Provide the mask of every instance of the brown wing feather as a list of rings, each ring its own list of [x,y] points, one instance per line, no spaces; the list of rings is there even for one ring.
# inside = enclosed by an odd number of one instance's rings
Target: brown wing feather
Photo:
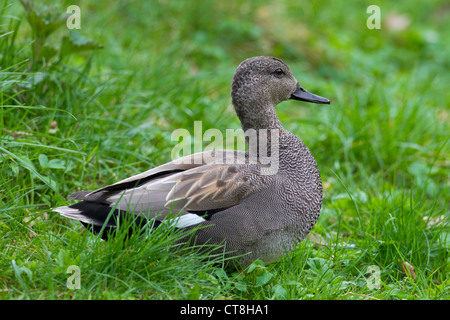
[[[259,171],[259,165],[225,165],[211,164],[198,168],[192,169],[174,176],[165,180],[174,184],[171,190],[167,195],[166,199],[169,205],[174,201],[186,199],[188,201],[185,205],[186,210],[201,210],[214,209],[232,206],[240,202],[250,194],[259,191],[267,186],[271,177],[267,176],[262,176]]]
[[[234,206],[251,194],[265,188],[273,177],[261,175],[261,166],[257,164],[223,164],[232,158],[236,160],[241,151],[226,151],[222,152],[222,161],[208,163],[204,161],[200,163],[199,158],[203,154],[194,154],[158,167],[87,194],[83,192],[78,199],[83,200],[103,202],[122,210],[132,211],[136,214],[150,217],[157,216],[162,219],[170,212],[183,214],[192,211],[212,210]]]

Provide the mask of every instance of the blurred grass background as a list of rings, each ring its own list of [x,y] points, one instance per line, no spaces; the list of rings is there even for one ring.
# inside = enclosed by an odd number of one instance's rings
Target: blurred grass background
[[[101,299],[127,298],[153,299],[449,299],[449,249],[448,226],[449,129],[450,5],[442,0],[413,3],[406,1],[376,1],[381,10],[381,30],[366,28],[368,1],[277,1],[105,1],[9,1],[1,0],[0,50],[0,151],[1,169],[0,236],[0,299],[32,298]],[[125,245],[120,240],[106,243],[84,231],[76,222],[64,220],[48,209],[69,203],[65,197],[73,191],[94,189],[168,161],[175,142],[169,140],[174,129],[185,128],[192,132],[194,121],[203,120],[203,130],[241,127],[230,104],[230,81],[236,67],[243,59],[257,55],[271,55],[285,60],[304,88],[332,100],[330,107],[286,102],[276,108],[283,125],[303,140],[317,159],[324,184],[324,204],[313,238],[300,244],[298,250],[269,267],[256,262],[248,274],[228,274],[214,264],[204,264],[193,254],[178,256],[161,249],[175,240],[163,230],[144,242],[135,237]],[[66,8],[74,3],[81,8],[81,29],[71,33],[66,26]],[[66,268],[75,263],[82,270],[82,290],[68,290]],[[368,266],[380,267],[381,288],[367,288]]]

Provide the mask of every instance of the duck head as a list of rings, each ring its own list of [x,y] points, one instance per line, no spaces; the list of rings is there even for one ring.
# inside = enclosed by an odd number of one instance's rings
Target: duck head
[[[259,56],[244,60],[238,67],[233,77],[231,89],[232,102],[237,114],[241,121],[244,130],[250,128],[268,128],[281,126],[275,112],[275,106],[284,101],[291,99],[320,104],[330,104],[329,100],[309,92],[300,86],[289,67],[280,59],[272,57]]]

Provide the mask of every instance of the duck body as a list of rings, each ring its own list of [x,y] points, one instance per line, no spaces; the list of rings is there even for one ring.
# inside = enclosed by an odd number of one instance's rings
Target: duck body
[[[280,162],[279,171],[276,176],[267,175],[263,178],[265,187],[247,197],[238,205],[212,215],[210,219],[202,223],[209,226],[197,231],[196,235],[200,243],[206,243],[212,239],[214,243],[220,243],[225,240],[227,250],[241,255],[239,263],[244,266],[259,258],[266,264],[272,263],[291,251],[305,238],[316,223],[320,212],[322,201],[322,184],[319,171],[315,160],[308,148],[294,135],[286,131],[280,138],[280,159],[286,159]]]
[[[83,200],[73,205],[53,209],[62,215],[93,226],[95,231],[103,227],[115,229],[114,219],[106,220],[110,212],[116,217],[123,213],[130,214],[145,222],[153,218],[160,223],[175,214],[178,229],[202,227],[196,230],[193,239],[196,244],[224,244],[228,254],[236,257],[236,261],[244,268],[257,258],[268,264],[276,261],[290,251],[305,238],[317,221],[322,204],[322,185],[317,164],[312,154],[301,140],[282,127],[274,109],[278,103],[290,99],[319,103],[330,103],[327,99],[314,95],[301,88],[289,68],[281,60],[270,57],[255,57],[246,60],[239,65],[233,78],[232,89],[232,101],[244,131],[256,129],[259,138],[261,130],[265,130],[267,140],[259,139],[256,147],[246,152],[233,150],[213,151],[207,156],[206,152],[186,156],[92,192],[84,191],[74,193],[69,199]],[[264,171],[268,166],[261,157],[268,154],[275,163],[275,172]],[[263,154],[261,149],[266,149],[267,153]],[[272,133],[276,133],[274,140]]]

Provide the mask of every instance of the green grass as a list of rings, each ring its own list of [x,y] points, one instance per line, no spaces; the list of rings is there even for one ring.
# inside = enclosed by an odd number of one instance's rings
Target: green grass
[[[381,30],[366,29],[367,7],[373,3],[363,1],[349,6],[346,1],[282,2],[236,0],[224,2],[200,1],[153,1],[137,2],[81,1],[81,31],[71,35],[60,16],[71,3],[44,1],[50,8],[28,9],[28,20],[19,1],[0,2],[0,186],[0,299],[441,299],[450,299],[448,210],[450,65],[450,23],[448,6],[441,0],[420,3],[378,1],[382,15]],[[241,127],[230,105],[229,89],[232,75],[239,62],[252,55],[272,55],[285,59],[304,88],[332,100],[330,107],[284,102],[277,110],[284,127],[301,137],[317,159],[324,185],[324,205],[313,235],[323,243],[317,246],[312,238],[299,244],[296,250],[270,266],[256,262],[244,273],[224,272],[220,254],[207,261],[200,250],[170,250],[179,236],[166,227],[125,239],[125,232],[107,243],[86,231],[79,223],[62,218],[49,209],[70,203],[66,198],[72,191],[94,189],[168,161],[175,143],[170,138],[174,128],[193,130],[194,121],[203,120],[203,130]],[[81,290],[67,289],[68,266],[77,264],[81,273]],[[368,286],[374,275],[367,272],[375,265],[379,270],[380,288]],[[410,23],[404,30],[394,30],[391,23],[403,15]],[[40,28],[31,17],[33,10],[41,11],[48,23]],[[405,264],[414,267],[414,275],[405,273]]]

